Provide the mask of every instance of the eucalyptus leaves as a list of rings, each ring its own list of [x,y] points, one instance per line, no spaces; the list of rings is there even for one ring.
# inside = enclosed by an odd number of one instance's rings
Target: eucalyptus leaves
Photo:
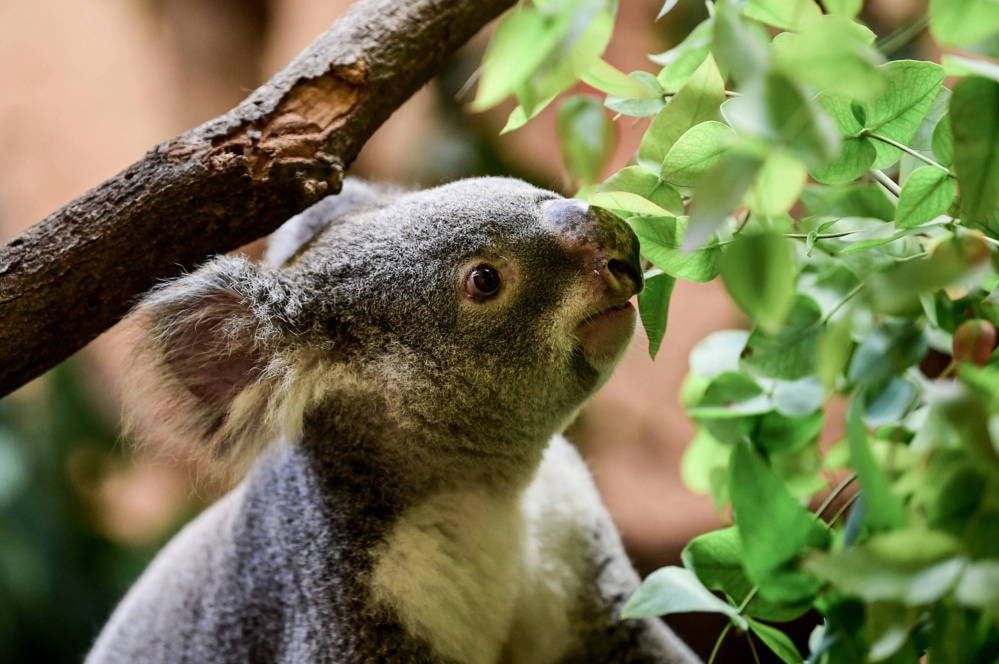
[[[855,19],[861,0],[727,0],[708,5],[709,16],[672,50],[649,57],[659,70],[622,73],[601,59],[617,8],[611,0],[538,0],[520,5],[504,19],[487,53],[476,107],[485,108],[512,94],[520,101],[505,129],[515,130],[580,79],[605,96],[575,95],[560,103],[559,126],[564,162],[589,202],[628,218],[652,267],[639,302],[653,357],[666,335],[669,299],[676,280],[707,281],[720,277],[733,301],[751,322],[751,330],[715,332],[694,351],[681,399],[699,430],[684,459],[683,476],[691,487],[709,494],[734,525],[696,538],[685,548],[682,568],[664,568],[651,575],[625,608],[625,617],[708,610],[729,616],[729,630],[749,631],[786,662],[914,662],[924,655],[935,663],[994,662],[999,655],[999,356],[994,352],[999,306],[996,248],[999,244],[999,66],[986,58],[946,55],[942,63],[890,59],[892,50],[927,27],[938,44],[993,57],[999,55],[999,5],[993,0],[931,0],[927,17],[882,40]],[[633,163],[600,184],[595,181],[613,147],[612,122],[622,116],[650,119]],[[804,654],[773,623],[784,623],[814,608],[823,618]],[[817,444],[830,402],[847,402],[844,439],[826,450]],[[807,505],[824,494],[824,503],[811,512]]]

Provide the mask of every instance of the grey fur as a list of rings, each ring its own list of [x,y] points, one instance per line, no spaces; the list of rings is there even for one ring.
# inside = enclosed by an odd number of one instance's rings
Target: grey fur
[[[581,284],[581,268],[542,222],[539,204],[558,196],[515,180],[486,177],[410,194],[348,180],[342,198],[323,201],[282,227],[266,267],[224,257],[152,293],[137,310],[149,332],[140,352],[158,371],[161,402],[182,413],[171,422],[219,458],[253,455],[266,437],[287,437],[264,453],[237,488],[193,522],[165,548],[119,606],[89,655],[88,662],[440,662],[449,661],[432,635],[418,634],[396,606],[376,599],[372,583],[388,539],[413,510],[448,492],[478,491],[488,496],[556,496],[563,480],[592,507],[563,515],[560,536],[580,582],[566,609],[573,645],[558,660],[588,662],[689,662],[697,660],[659,620],[618,621],[617,611],[639,582],[580,459],[558,434],[608,373],[589,364],[565,333],[569,291]],[[463,267],[481,258],[514,265],[518,276],[504,299],[482,307],[462,302],[458,286]],[[522,661],[531,644],[506,643],[497,661]],[[521,625],[519,633],[544,640],[546,625]]]

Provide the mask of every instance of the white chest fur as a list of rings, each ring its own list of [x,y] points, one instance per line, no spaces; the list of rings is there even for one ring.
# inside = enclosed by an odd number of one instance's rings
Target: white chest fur
[[[588,533],[604,511],[587,470],[572,447],[560,437],[553,440],[533,483],[523,492],[498,494],[479,489],[439,494],[403,515],[377,554],[371,589],[376,600],[392,607],[410,632],[424,639],[443,657],[466,664],[494,664],[498,662],[558,662],[576,644],[571,622],[581,583],[586,583]]]

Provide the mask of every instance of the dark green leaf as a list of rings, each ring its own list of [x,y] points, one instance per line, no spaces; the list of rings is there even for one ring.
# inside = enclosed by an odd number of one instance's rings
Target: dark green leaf
[[[793,305],[782,328],[774,334],[767,334],[761,330],[756,330],[751,334],[743,354],[742,364],[746,369],[763,376],[785,380],[796,380],[815,373],[816,350],[820,328],[821,311],[813,299],[799,294],[794,300]]]
[[[741,605],[753,588],[753,584],[747,577],[742,565],[743,553],[737,527],[730,527],[704,534],[691,540],[684,549],[682,556],[684,566],[694,572],[702,583],[709,589],[724,592],[734,604]],[[745,608],[744,615],[779,622],[791,621],[809,609],[808,603],[788,604],[778,604],[767,601],[756,595]]]
[[[750,630],[759,637],[762,642],[784,662],[788,664],[801,664],[802,658],[793,642],[785,633],[774,627],[749,619]]]
[[[807,185],[801,193],[801,200],[810,215],[818,216],[877,218],[884,220],[893,220],[895,216],[895,206],[882,187],[871,184],[858,184],[843,186],[829,186]]]
[[[722,278],[729,293],[738,306],[762,329],[772,333],[780,328],[794,301],[795,269],[793,248],[789,240],[778,233],[739,234],[723,252],[720,265]]]
[[[953,162],[953,143],[950,120],[950,114],[945,114],[936,125],[933,132],[931,142],[931,147],[933,155],[940,164],[949,165]]]
[[[849,407],[847,418],[847,431],[851,465],[857,474],[864,492],[867,508],[865,523],[874,529],[887,529],[901,527],[906,523],[906,517],[901,501],[892,493],[886,477],[875,460],[869,444],[868,436],[862,418],[862,405],[858,399],[854,398]]]
[[[749,578],[760,586],[760,594],[766,599],[789,602],[800,601],[813,595],[819,587],[818,581],[796,569],[795,560],[808,549],[826,547],[830,541],[828,531],[801,505],[794,499],[757,453],[747,444],[739,444],[733,453],[730,470],[730,492],[737,525],[745,556],[744,563]]]
[[[943,68],[934,63],[922,61],[898,60],[886,64],[882,68],[887,78],[886,88],[878,97],[863,105],[866,116],[865,128],[869,131],[907,145],[939,93],[944,77]],[[889,166],[899,159],[901,153],[898,149],[879,141],[875,141],[876,157],[873,167],[881,169]]]
[[[855,383],[868,384],[878,384],[914,365],[924,356],[928,348],[926,339],[920,327],[908,320],[896,319],[889,319],[870,331],[853,355],[848,372],[848,378]]]
[[[678,567],[663,567],[649,575],[620,611],[623,619],[641,618],[692,612],[709,612],[725,614],[738,627],[745,630],[747,623],[734,607],[719,599],[703,586],[694,574],[688,570]]]
[[[989,222],[990,218],[994,219],[999,202],[999,112],[994,111],[999,107],[999,82],[973,76],[958,82],[953,91],[950,110],[954,147],[954,165],[961,191],[961,217],[966,224],[979,226],[995,237],[999,236],[999,224]]]
[[[657,353],[667,328],[669,305],[671,295],[676,279],[666,273],[660,273],[646,278],[644,288],[638,296],[638,301],[641,321],[649,341],[649,354],[654,359]]]

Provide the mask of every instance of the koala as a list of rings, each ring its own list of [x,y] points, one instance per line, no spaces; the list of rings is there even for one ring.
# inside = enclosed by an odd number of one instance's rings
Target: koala
[[[582,459],[560,434],[592,393],[606,380],[633,332],[635,313],[628,301],[644,284],[635,236],[624,222],[602,211],[510,178],[467,179],[424,191],[406,191],[348,179],[341,194],[323,200],[276,231],[263,264],[225,255],[150,292],[133,312],[145,332],[137,351],[154,376],[154,417],[235,474],[254,461],[240,484],[181,531],[155,559],[118,606],[87,657],[90,664],[148,662],[412,662],[416,663],[697,662],[691,651],[659,620],[620,620],[619,609],[640,582]]]

